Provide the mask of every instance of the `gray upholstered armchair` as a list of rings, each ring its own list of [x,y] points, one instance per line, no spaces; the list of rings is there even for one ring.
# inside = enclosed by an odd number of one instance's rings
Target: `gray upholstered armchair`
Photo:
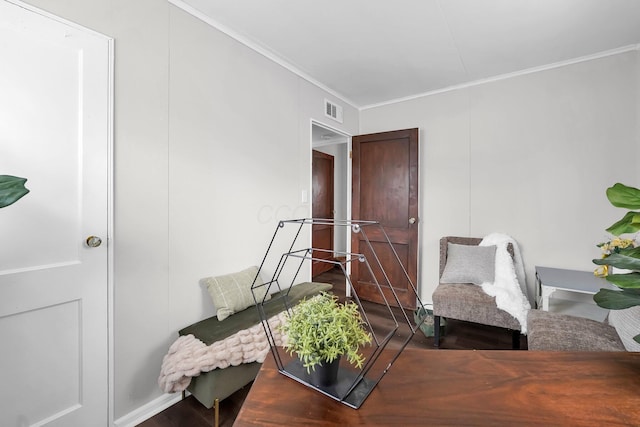
[[[505,328],[512,331],[512,344],[514,349],[520,349],[520,324],[513,316],[497,307],[494,298],[486,294],[481,287],[470,283],[445,283],[441,281],[433,294],[434,335],[434,346],[439,347],[440,343],[440,321],[441,317]],[[458,237],[449,236],[440,239],[440,276],[441,280],[447,261],[448,244],[467,245],[477,246],[483,240],[479,238]],[[513,248],[510,244],[507,249],[513,258]],[[492,264],[489,268],[495,268]]]

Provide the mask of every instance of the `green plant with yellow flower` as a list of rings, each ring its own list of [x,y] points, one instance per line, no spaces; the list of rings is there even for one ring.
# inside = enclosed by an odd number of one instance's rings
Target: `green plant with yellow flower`
[[[635,238],[622,238],[617,236],[610,239],[609,241],[603,242],[597,245],[602,251],[602,259],[606,258],[612,254],[619,254],[621,250],[627,248],[636,246],[635,242]],[[609,265],[602,265],[594,270],[594,274],[599,277],[603,277],[607,276],[610,272]]]
[[[631,209],[618,221],[605,230],[620,239],[614,243],[615,237],[609,244],[601,246],[609,253],[604,258],[592,260],[597,265],[629,270],[626,274],[607,274],[605,278],[609,282],[617,286],[621,290],[602,289],[594,295],[594,300],[598,306],[612,310],[624,309],[640,305],[640,247],[636,247],[633,243],[627,243],[620,236],[640,232],[640,193],[640,189],[617,183],[606,190],[607,197],[613,206],[627,209]],[[635,341],[640,343],[640,333],[634,337]],[[627,247],[621,247],[624,243]]]

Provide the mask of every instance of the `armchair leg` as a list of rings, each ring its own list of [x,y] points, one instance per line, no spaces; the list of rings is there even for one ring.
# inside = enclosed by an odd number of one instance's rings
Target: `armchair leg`
[[[512,330],[512,349],[517,350],[521,349],[520,348],[520,338],[521,334],[520,331],[516,330]]]
[[[439,348],[440,344],[440,316],[435,316],[434,314],[434,347]]]

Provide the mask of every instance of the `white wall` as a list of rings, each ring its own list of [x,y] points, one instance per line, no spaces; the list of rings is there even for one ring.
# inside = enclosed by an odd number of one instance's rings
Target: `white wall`
[[[605,189],[617,181],[638,185],[638,52],[634,51],[609,57],[365,110],[360,113],[361,133],[420,127],[420,229],[421,237],[420,276],[423,301],[429,301],[438,279],[438,239],[444,235],[481,236],[494,232],[508,233],[519,242],[524,259],[529,288],[533,294],[534,267],[538,265],[588,270],[594,268],[590,260],[600,255],[595,245],[606,237],[605,229],[621,216],[621,210],[611,207],[605,196]]]
[[[162,357],[178,329],[215,312],[196,280],[205,275],[227,273],[259,260],[278,218],[308,216],[309,205],[301,203],[301,190],[311,188],[311,118],[322,122],[324,97],[344,105],[344,125],[331,124],[351,135],[358,133],[359,112],[162,0],[27,0],[34,5],[115,39],[115,290],[115,362],[114,413],[117,420],[162,396],[156,382]],[[605,200],[603,190],[615,181],[632,182],[638,178],[638,79],[636,52],[360,112],[361,133],[416,127],[421,128],[421,287],[427,302],[437,279],[437,239],[444,234],[480,235],[492,231],[505,231],[520,241],[531,280],[534,264],[588,269],[604,230],[620,213]]]
[[[260,263],[279,220],[309,217],[310,203],[302,201],[302,191],[311,188],[311,120],[323,117],[324,99],[330,95],[267,59],[177,8],[170,8],[169,150],[169,247],[168,322],[162,346],[153,352],[157,367],[168,346],[175,338],[178,329],[215,314],[215,309],[206,291],[197,282],[203,277],[229,273]],[[345,122],[337,128],[353,133],[358,127],[357,110],[336,99],[345,109]],[[309,246],[310,227],[302,240]]]
[[[169,194],[169,294],[172,330],[216,314],[206,290],[197,284],[200,278],[229,273],[260,263],[279,220],[309,217],[311,203],[302,201],[302,191],[311,188],[311,118],[318,119],[323,113],[323,101],[328,95],[285,69],[182,11],[177,9],[171,11],[170,67]],[[357,116],[352,107],[344,106],[350,113],[342,129],[352,132],[357,129]]]
[[[115,273],[114,414],[117,425],[129,425],[139,412],[149,411],[164,398],[157,384],[161,360],[180,328],[214,314],[215,309],[198,281],[201,277],[232,272],[260,262],[279,219],[309,216],[310,205],[301,203],[301,190],[311,188],[311,119],[322,120],[325,97],[344,106],[344,125],[333,125],[349,134],[357,132],[359,111],[163,0],[29,0],[29,3],[115,39],[115,239]],[[308,243],[310,232],[302,237]]]

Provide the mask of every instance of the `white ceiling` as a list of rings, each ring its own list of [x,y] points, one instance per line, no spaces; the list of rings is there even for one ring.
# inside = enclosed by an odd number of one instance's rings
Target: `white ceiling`
[[[364,107],[520,72],[557,65],[586,57],[637,48],[640,41],[640,0],[322,0],[169,0],[206,16],[209,22],[312,81],[321,85],[356,107]]]

